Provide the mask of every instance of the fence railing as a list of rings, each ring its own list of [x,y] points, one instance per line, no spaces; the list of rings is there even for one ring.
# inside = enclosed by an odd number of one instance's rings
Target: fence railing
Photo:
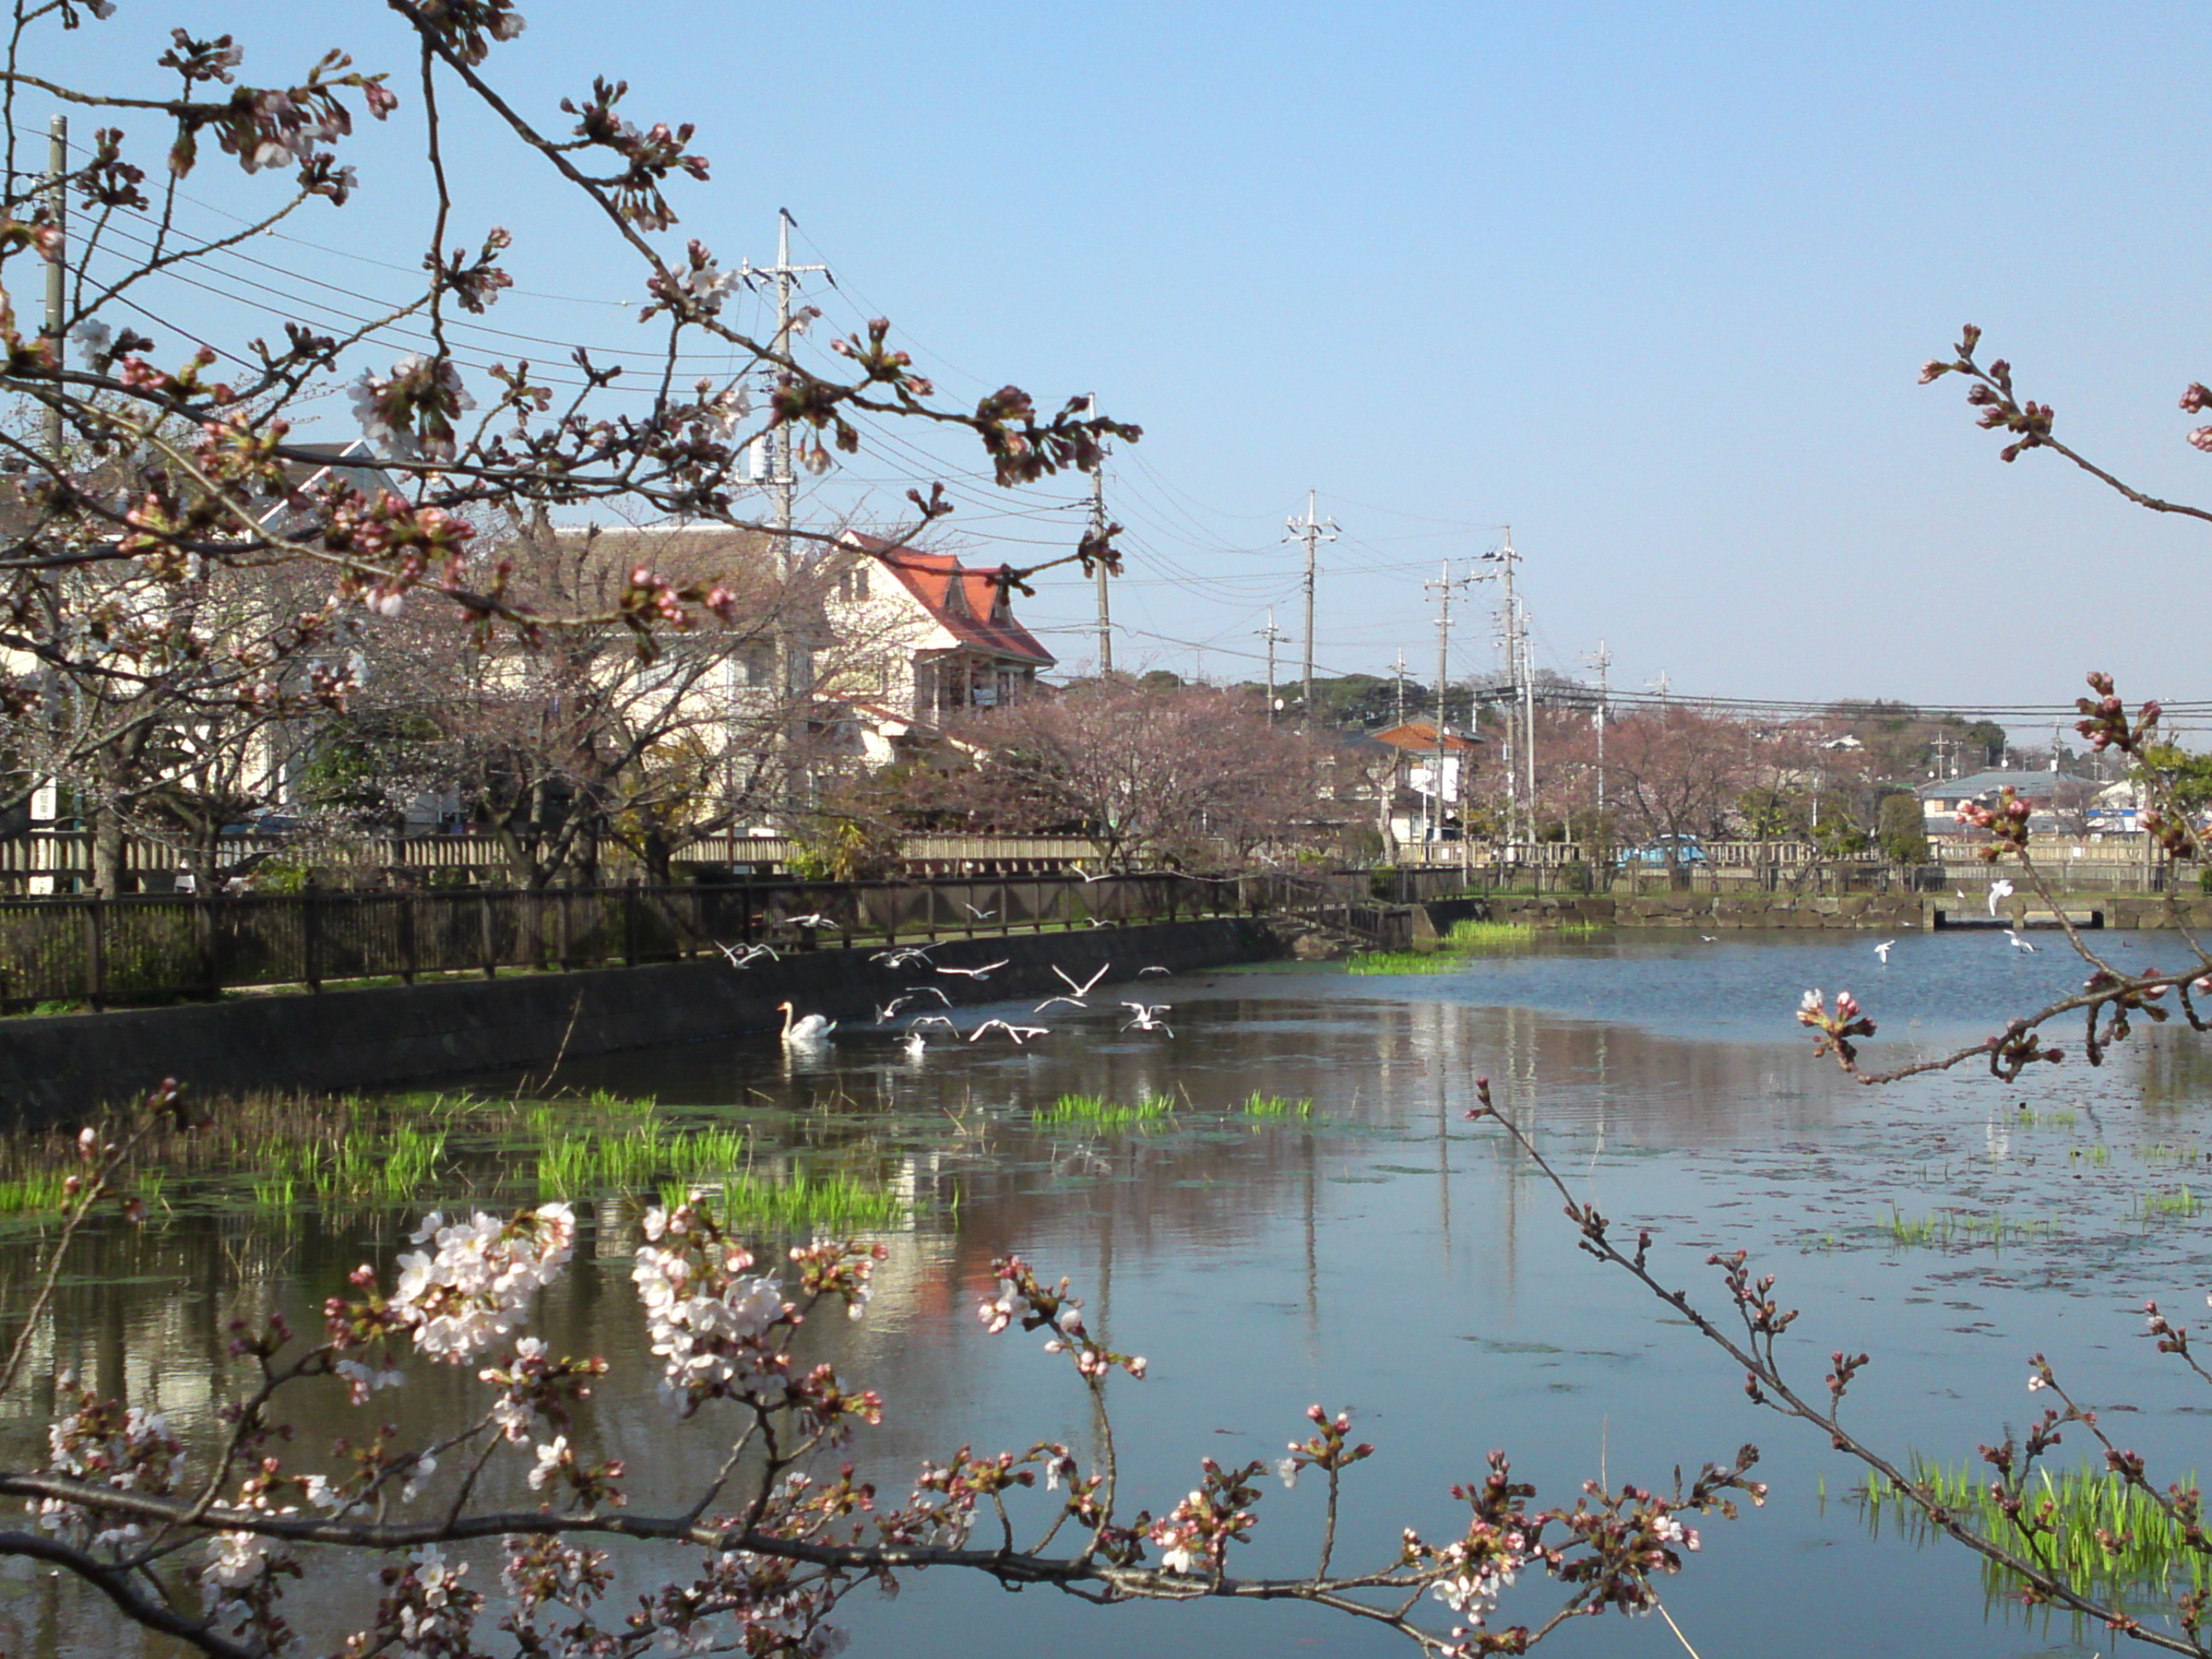
[[[366,838],[343,842],[313,842],[281,835],[247,834],[223,837],[223,862],[231,868],[270,858],[297,858],[331,870],[382,871],[418,877],[435,872],[459,872],[497,884],[505,879],[505,862],[497,843],[488,836],[442,835]],[[1023,836],[923,833],[906,837],[900,859],[908,875],[959,873],[1039,873],[1097,866],[1100,850],[1087,836]],[[92,836],[78,830],[40,830],[0,840],[0,886],[20,892],[39,886],[70,887],[91,877]],[[805,843],[793,837],[720,835],[690,842],[676,855],[680,864],[725,866],[769,873],[787,866],[805,850]],[[124,840],[124,869],[135,878],[167,878],[187,866],[177,848],[133,836]],[[634,860],[617,850],[603,859],[618,872]]]
[[[324,984],[521,969],[542,970],[663,961],[765,945],[775,951],[915,942],[1370,903],[1370,877],[1357,872],[1318,876],[1271,873],[1217,878],[1174,873],[943,878],[848,884],[766,880],[665,887],[630,886],[527,890],[311,890],[298,894],[0,900],[0,1007],[213,995],[228,988]]]

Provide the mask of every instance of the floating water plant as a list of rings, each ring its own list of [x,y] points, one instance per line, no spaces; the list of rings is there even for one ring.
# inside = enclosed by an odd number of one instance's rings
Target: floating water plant
[[[2049,1559],[2061,1578],[2114,1595],[2129,1588],[2212,1588],[2212,1562],[2186,1542],[2183,1528],[2148,1494],[2107,1471],[2079,1468],[2057,1473],[2039,1468],[2027,1483],[2025,1518],[2035,1530],[2032,1537],[2002,1511],[1990,1491],[1994,1472],[1978,1464],[1948,1468],[1914,1465],[1912,1485],[1990,1540],[2028,1559]],[[1917,1542],[1929,1541],[1936,1532],[1920,1509],[1884,1478],[1871,1474],[1855,1497],[1875,1533],[1887,1515],[1905,1536]],[[1984,1564],[1995,1588],[2009,1588],[2002,1568]],[[2191,1490],[2197,1485],[2193,1473],[2180,1484]]]
[[[1147,1093],[1127,1103],[1117,1103],[1098,1094],[1063,1093],[1049,1106],[1038,1109],[1031,1114],[1034,1122],[1048,1126],[1081,1126],[1097,1128],[1123,1128],[1172,1120],[1178,1105],[1172,1097]]]
[[[901,1224],[907,1206],[896,1193],[842,1173],[815,1177],[798,1170],[784,1179],[773,1179],[742,1170],[717,1183],[667,1182],[659,1191],[659,1202],[667,1208],[686,1202],[706,1202],[727,1225],[741,1232],[778,1235],[882,1231]]]
[[[1421,975],[1456,972],[1467,957],[1524,947],[1541,938],[1589,934],[1600,931],[1597,924],[1577,921],[1541,927],[1528,923],[1468,920],[1457,922],[1428,951],[1364,952],[1349,958],[1346,971],[1356,975]]]
[[[726,1175],[741,1165],[745,1153],[745,1138],[735,1130],[709,1128],[686,1134],[669,1134],[657,1120],[615,1134],[563,1132],[540,1120],[543,1139],[537,1164],[538,1188],[548,1198],[577,1198],[596,1191],[645,1192],[665,1178],[679,1184]]]
[[[1928,1216],[1907,1218],[1893,1205],[1889,1219],[1879,1228],[1880,1235],[1893,1245],[1903,1248],[1948,1248],[1987,1245],[2002,1249],[2008,1243],[2050,1239],[2057,1231],[2054,1220],[2017,1220],[2000,1210],[1985,1212],[1946,1209]]]
[[[2185,1185],[2172,1190],[2143,1194],[2138,1200],[2139,1212],[2145,1219],[2170,1218],[2188,1218],[2197,1215],[2199,1206],[2190,1186]]]
[[[1248,1117],[1259,1118],[1310,1118],[1312,1113],[1313,1103],[1310,1099],[1291,1100],[1282,1097],[1255,1091],[1237,1109]]]

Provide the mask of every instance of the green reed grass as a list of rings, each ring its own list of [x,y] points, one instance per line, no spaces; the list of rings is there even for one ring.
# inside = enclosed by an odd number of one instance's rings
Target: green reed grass
[[[2191,1218],[2198,1213],[2199,1203],[2190,1187],[2184,1185],[2172,1190],[2143,1194],[2138,1199],[2138,1213],[2144,1219],[2172,1218]]]
[[[1889,1219],[1877,1229],[1881,1237],[1899,1248],[1969,1248],[1984,1245],[2002,1249],[2008,1244],[2048,1239],[2057,1231],[2054,1220],[2016,1219],[2001,1209],[1987,1212],[1948,1210],[1921,1217],[1906,1217],[1893,1205]]]
[[[2010,1121],[2014,1127],[2057,1127],[2071,1129],[2078,1126],[2079,1117],[2071,1108],[2063,1108],[2047,1111],[2038,1111],[2023,1104],[2013,1115]]]
[[[2032,1536],[2005,1514],[1990,1492],[1994,1474],[1986,1466],[1931,1467],[1915,1464],[1912,1484],[1992,1541],[2031,1559],[2047,1559],[2067,1580],[2112,1595],[2131,1587],[2212,1589],[2212,1561],[2203,1548],[2190,1547],[2182,1528],[2149,1495],[2106,1470],[2079,1468],[2055,1474],[2040,1468],[2029,1478],[2024,1495]],[[1869,1474],[1863,1489],[1853,1494],[1876,1534],[1886,1516],[1914,1542],[1928,1541],[1936,1533],[1921,1511],[1881,1476]],[[2002,1579],[2003,1571],[1990,1564],[1984,1571]],[[2196,1487],[2193,1473],[2181,1484]]]
[[[670,1208],[683,1203],[705,1204],[726,1225],[742,1233],[783,1235],[886,1230],[899,1225],[905,1215],[905,1204],[896,1193],[842,1172],[817,1176],[798,1170],[784,1179],[773,1179],[749,1171],[737,1171],[720,1182],[702,1183],[665,1182],[659,1190],[659,1202]]]
[[[2202,1161],[2203,1155],[2200,1144],[2191,1142],[2176,1146],[2157,1143],[2142,1147],[2137,1154],[2143,1163],[2154,1165],[2175,1165]]]
[[[600,1191],[644,1192],[665,1180],[681,1184],[725,1176],[742,1166],[747,1148],[744,1135],[734,1130],[714,1128],[673,1134],[657,1119],[616,1133],[572,1132],[558,1128],[550,1117],[538,1120],[541,1138],[536,1173],[540,1191],[550,1197],[573,1198]]]
[[[1100,1094],[1061,1093],[1050,1106],[1035,1109],[1031,1120],[1041,1126],[1060,1127],[1080,1126],[1102,1129],[1138,1127],[1173,1120],[1179,1103],[1170,1096],[1147,1094],[1129,1103],[1115,1102]]]
[[[1542,927],[1527,923],[1465,920],[1455,924],[1431,951],[1358,953],[1347,961],[1346,972],[1356,975],[1431,975],[1458,971],[1466,957],[1526,946],[1540,937],[1584,935],[1600,931],[1598,924],[1577,921]]]
[[[1247,1117],[1267,1119],[1310,1118],[1314,1103],[1310,1099],[1294,1100],[1255,1091],[1237,1109]]]
[[[21,1215],[61,1210],[67,1198],[65,1188],[68,1174],[61,1170],[32,1170],[12,1179],[0,1180],[0,1215]]]

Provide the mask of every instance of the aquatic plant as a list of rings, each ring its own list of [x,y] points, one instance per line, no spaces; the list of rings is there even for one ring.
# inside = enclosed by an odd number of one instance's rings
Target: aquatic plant
[[[1541,927],[1528,923],[1467,920],[1457,922],[1428,950],[1361,952],[1347,959],[1346,972],[1356,975],[1410,975],[1456,972],[1468,957],[1522,948],[1542,938],[1585,935],[1602,931],[1598,924],[1574,921]]]
[[[2192,1218],[2198,1212],[2199,1205],[2189,1186],[2184,1185],[2172,1190],[2142,1194],[2138,1200],[2138,1214],[2145,1219],[2158,1218]]]
[[[66,1197],[67,1172],[58,1170],[31,1171],[12,1178],[0,1180],[0,1214],[16,1215],[60,1211]]]
[[[1098,1128],[1121,1128],[1155,1123],[1173,1118],[1179,1107],[1171,1096],[1146,1093],[1132,1103],[1116,1103],[1102,1095],[1072,1092],[1060,1094],[1049,1106],[1034,1109],[1031,1121],[1042,1126],[1081,1125]]]
[[[1889,1218],[1878,1231],[1889,1243],[1902,1248],[1944,1248],[1988,1245],[2002,1249],[2008,1243],[2050,1238],[2057,1231],[2054,1220],[2015,1220],[2001,1209],[1986,1212],[1948,1209],[1927,1216],[1907,1218],[1893,1204]]]
[[[1312,1115],[1313,1103],[1310,1098],[1293,1100],[1255,1090],[1237,1109],[1248,1117],[1259,1118],[1308,1118]]]
[[[659,1189],[663,1204],[708,1201],[733,1230],[752,1236],[794,1237],[820,1232],[846,1235],[854,1231],[882,1231],[899,1226],[908,1215],[906,1203],[896,1193],[842,1171],[816,1176],[799,1168],[778,1179],[741,1170],[718,1182],[700,1183],[667,1182]]]
[[[2033,1536],[2018,1523],[1993,1491],[1994,1473],[1986,1466],[1930,1467],[1914,1461],[1909,1480],[1923,1495],[2003,1547],[2025,1554],[2049,1556],[2069,1579],[2116,1596],[2135,1588],[2212,1589],[2212,1561],[2189,1542],[2184,1525],[2151,1493],[2106,1469],[2076,1467],[2057,1474],[2040,1467],[2030,1477],[2024,1497]],[[1914,1542],[1930,1541],[1936,1534],[1923,1510],[1880,1474],[1870,1474],[1852,1497],[1877,1536],[1885,1520]],[[1993,1588],[2013,1589],[2011,1576],[1992,1563],[1984,1565]],[[2193,1473],[2179,1483],[2188,1490],[2198,1484]]]

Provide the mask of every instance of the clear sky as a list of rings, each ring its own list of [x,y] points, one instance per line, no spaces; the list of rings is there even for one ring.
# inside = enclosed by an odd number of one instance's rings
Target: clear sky
[[[1950,383],[1916,386],[1916,369],[1974,319],[2075,441],[2154,492],[2212,502],[2212,459],[2185,447],[2179,389],[2212,373],[2201,289],[2209,178],[2194,130],[2212,53],[2212,15],[2181,4],[1238,4],[750,6],[723,0],[524,0],[530,29],[488,64],[518,106],[549,125],[595,73],[629,79],[633,118],[696,120],[714,180],[675,194],[684,225],[731,262],[771,258],[779,205],[843,286],[816,294],[836,324],[882,311],[951,395],[1012,381],[1051,401],[1092,390],[1148,435],[1110,464],[1109,508],[1130,527],[1131,571],[1115,595],[1120,663],[1251,676],[1267,605],[1298,647],[1297,559],[1282,529],[1311,487],[1344,537],[1323,550],[1317,656],[1323,671],[1385,671],[1398,648],[1425,678],[1436,649],[1423,579],[1515,535],[1541,665],[1569,672],[1603,638],[1617,685],[1760,697],[1894,696],[1936,703],[2063,702],[2099,666],[2136,695],[2212,698],[2205,641],[2212,528],[2144,514],[2046,455],[2003,467]],[[206,291],[174,287],[159,307],[181,326],[234,339],[242,309],[361,314],[358,298],[400,293],[428,221],[407,147],[419,106],[403,37],[369,0],[165,5],[122,0],[116,20],[33,51],[31,68],[110,77],[149,64],[173,22],[240,34],[252,78],[275,79],[331,44],[393,70],[406,106],[359,155],[366,188],[349,208],[307,211]],[[519,295],[484,320],[519,334],[628,347],[639,276],[548,180],[543,162],[472,134],[457,232],[512,225]],[[978,557],[1026,560],[1072,533],[1078,485],[1006,498],[963,450],[957,529]],[[888,512],[933,458],[893,443],[816,488],[814,512]],[[1089,586],[1070,576],[1021,606],[1073,670],[1091,657]],[[256,196],[213,148],[189,186],[210,214]],[[1493,662],[1486,618],[1456,635],[1455,674]],[[484,358],[545,347],[474,336]]]

